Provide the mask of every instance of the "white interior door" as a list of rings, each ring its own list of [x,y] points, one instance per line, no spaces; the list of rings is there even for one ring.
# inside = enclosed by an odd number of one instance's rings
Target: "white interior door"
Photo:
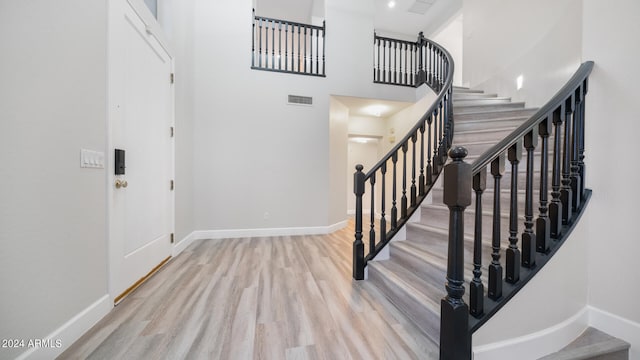
[[[171,256],[174,224],[173,173],[174,169],[173,118],[173,91],[170,79],[172,68],[172,58],[146,26],[142,19],[126,0],[110,0],[109,43],[109,87],[110,161],[108,181],[109,210],[110,278],[110,293],[115,302],[132,289],[154,269]],[[115,175],[114,149],[125,150],[125,174]]]

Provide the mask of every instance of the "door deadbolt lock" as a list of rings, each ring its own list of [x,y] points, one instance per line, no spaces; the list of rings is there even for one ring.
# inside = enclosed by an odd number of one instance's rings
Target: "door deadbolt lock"
[[[125,188],[128,186],[128,182],[125,180],[116,179],[115,181],[115,185],[116,189]]]

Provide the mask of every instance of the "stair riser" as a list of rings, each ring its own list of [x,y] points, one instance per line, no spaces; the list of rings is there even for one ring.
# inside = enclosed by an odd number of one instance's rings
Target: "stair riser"
[[[424,247],[434,254],[438,254],[443,257],[442,262],[446,262],[446,255],[448,251],[448,244],[446,240],[442,239],[442,235],[431,232],[423,228],[414,227],[407,228],[407,233],[408,241],[415,243],[418,242],[426,244]],[[433,276],[429,274],[424,275],[424,264],[420,258],[402,249],[395,249],[399,260],[407,263],[406,267],[411,269],[420,276]],[[473,243],[470,241],[465,241],[464,253],[465,263],[465,278],[470,278],[473,267]],[[482,264],[487,265],[491,262],[491,248],[487,243],[483,243],[483,260]],[[442,279],[445,280],[446,276],[446,269],[442,269]],[[505,248],[508,242],[502,245]]]
[[[459,133],[457,130],[455,134],[454,132],[453,142],[457,144],[461,144],[473,142],[486,141],[494,141],[497,139],[501,139],[512,133],[515,128],[511,128],[507,130],[502,130],[483,132],[475,132],[465,133],[466,132]]]
[[[488,122],[477,122],[471,121],[459,122],[455,118],[455,131],[468,131],[489,129],[496,128],[498,129],[511,127],[516,128],[522,124],[527,118],[516,118],[518,119],[507,120]]]
[[[524,103],[510,103],[490,105],[461,106],[454,106],[454,115],[458,113],[463,113],[485,111],[498,111],[510,109],[524,109]]]
[[[485,93],[481,90],[477,90],[458,88],[454,88],[453,91],[454,96],[457,94],[480,94]]]
[[[493,98],[497,97],[497,94],[472,93],[456,93],[454,92],[453,96],[453,100],[477,99],[482,99]]]
[[[465,109],[470,106],[492,105],[507,104],[511,103],[511,98],[487,98],[485,99],[466,99],[462,100],[458,99],[458,100],[454,99],[453,103],[454,109]]]
[[[454,121],[474,120],[497,119],[515,117],[529,117],[536,113],[537,109],[518,109],[514,110],[502,111],[498,113],[490,112],[480,112],[467,114],[457,113],[454,110]]]
[[[437,343],[439,343],[440,327],[440,316],[432,311],[407,293],[401,288],[387,278],[374,266],[369,266],[369,280],[375,284],[399,310],[405,314],[410,320],[428,336]]]

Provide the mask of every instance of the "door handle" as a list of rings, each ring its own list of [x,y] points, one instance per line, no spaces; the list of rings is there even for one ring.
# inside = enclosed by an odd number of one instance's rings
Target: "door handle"
[[[127,188],[128,184],[129,183],[125,180],[116,179],[115,181],[115,185],[116,189],[125,188]]]

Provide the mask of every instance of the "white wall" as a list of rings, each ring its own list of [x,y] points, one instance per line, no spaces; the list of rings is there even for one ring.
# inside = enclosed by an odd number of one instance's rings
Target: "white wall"
[[[431,35],[427,35],[427,37],[444,47],[450,54],[454,61],[454,74],[453,85],[458,86],[462,86],[463,82],[463,31],[463,16],[461,11],[457,16],[455,16],[439,31]]]
[[[176,241],[179,242],[195,230],[194,223],[194,148],[193,144],[194,132],[193,128],[194,106],[194,80],[196,75],[194,69],[193,43],[195,34],[193,19],[195,15],[195,2],[191,0],[163,0],[158,3],[158,19],[174,51],[175,85],[175,179],[176,183],[175,194],[175,227]]]
[[[2,294],[0,298],[0,339],[27,339],[44,338],[107,294],[107,267],[105,170],[80,168],[80,148],[105,152],[106,142],[106,1],[67,0],[57,1],[29,1],[3,1],[0,6],[0,42],[2,49],[0,73],[0,155],[2,162],[0,169],[0,254]],[[14,358],[28,348],[10,349],[2,348],[0,358]]]
[[[353,185],[349,186],[343,181],[345,172],[347,172],[348,146],[349,111],[347,107],[338,101],[335,97],[330,97],[330,135],[329,159],[330,199],[329,224],[334,224],[345,221],[347,213],[347,198],[343,195],[350,192]]]
[[[329,98],[332,94],[406,101],[416,101],[416,89],[371,84],[373,17],[365,0],[360,4],[348,4],[335,0],[326,2],[327,33],[326,78],[274,73],[250,69],[251,15],[252,1],[248,0],[227,3],[193,0],[193,5],[172,5],[180,9],[161,22],[170,23],[169,35],[176,49],[176,123],[178,136],[189,130],[194,133],[177,139],[177,185],[185,186],[180,177],[187,181],[193,178],[193,189],[184,189],[176,193],[177,211],[177,231],[184,236],[191,229],[208,231],[254,229],[301,228],[329,226],[346,219],[344,197],[332,199],[335,193],[345,193],[344,184],[347,166],[337,166],[335,154],[344,153],[342,160],[346,163],[346,127],[343,146],[337,147],[338,135],[330,120]],[[294,106],[285,104],[289,94],[313,97],[314,106]],[[189,223],[189,201],[193,201],[193,222]],[[193,164],[187,158],[193,152]],[[185,40],[193,33],[193,41]]]
[[[528,106],[540,106],[550,99],[578,67],[581,57],[581,35],[582,25],[581,14],[582,0],[542,0],[538,1],[516,0],[511,1],[495,0],[479,1],[465,0],[463,7],[463,82],[473,87],[482,89],[489,93],[497,93],[502,96],[510,96],[517,100],[526,100]],[[522,89],[516,91],[516,78],[523,74],[524,84]]]
[[[640,213],[636,205],[640,200],[638,192],[633,189],[640,175],[640,171],[634,160],[635,146],[640,128],[638,117],[640,110],[637,86],[640,81],[640,71],[636,60],[640,55],[640,43],[637,38],[640,28],[640,3],[634,0],[621,0],[606,4],[596,0],[584,0],[583,54],[584,60],[593,60],[596,64],[590,80],[587,108],[586,144],[587,186],[593,189],[592,210],[592,230],[587,234],[590,246],[589,259],[589,303],[595,307],[640,324],[640,309],[637,305],[640,298],[640,288],[637,281],[637,256],[640,252],[636,220]],[[635,345],[635,358],[640,358],[640,340]]]

